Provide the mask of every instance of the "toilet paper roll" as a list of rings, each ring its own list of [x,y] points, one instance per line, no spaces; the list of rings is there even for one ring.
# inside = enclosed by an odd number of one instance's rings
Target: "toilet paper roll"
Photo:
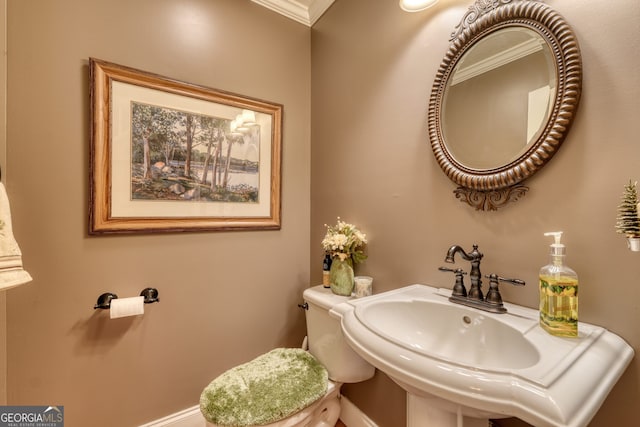
[[[110,317],[111,319],[144,314],[144,296],[137,296],[139,297],[122,298],[112,299],[110,305]]]

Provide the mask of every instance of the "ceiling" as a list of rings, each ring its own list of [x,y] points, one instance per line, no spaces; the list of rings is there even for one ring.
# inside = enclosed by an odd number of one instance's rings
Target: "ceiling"
[[[307,26],[311,27],[333,3],[336,0],[250,0]]]

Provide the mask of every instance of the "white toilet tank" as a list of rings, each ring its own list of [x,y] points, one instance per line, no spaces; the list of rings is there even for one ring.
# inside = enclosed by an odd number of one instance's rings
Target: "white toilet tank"
[[[344,339],[339,321],[329,315],[329,310],[335,305],[346,301],[350,298],[334,294],[328,289],[321,285],[306,289],[303,293],[303,298],[309,307],[305,310],[306,315],[307,331],[309,350],[324,366],[327,370],[332,381],[343,383],[351,383],[363,381],[373,377],[375,368],[355,353],[349,346]]]

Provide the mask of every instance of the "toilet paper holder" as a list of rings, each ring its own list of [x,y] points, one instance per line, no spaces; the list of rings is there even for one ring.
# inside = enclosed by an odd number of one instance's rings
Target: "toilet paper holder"
[[[96,304],[94,305],[94,309],[110,309],[111,301],[118,298],[116,294],[108,292],[100,295],[97,300]],[[159,294],[157,289],[148,287],[141,291],[140,296],[144,297],[143,303],[147,304],[159,302]]]

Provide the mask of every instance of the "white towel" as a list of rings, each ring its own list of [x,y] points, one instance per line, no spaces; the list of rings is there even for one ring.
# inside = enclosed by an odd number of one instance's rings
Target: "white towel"
[[[0,182],[0,290],[2,290],[29,282],[33,279],[23,268],[21,251],[13,235],[10,207],[9,202],[4,184]]]

